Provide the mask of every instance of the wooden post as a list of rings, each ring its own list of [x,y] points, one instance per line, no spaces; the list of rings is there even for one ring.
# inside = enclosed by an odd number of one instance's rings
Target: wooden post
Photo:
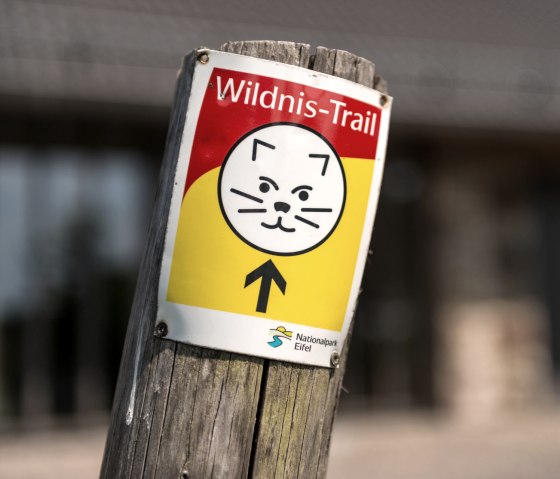
[[[312,478],[325,476],[331,431],[342,380],[349,340],[345,345],[338,370],[298,365],[200,348],[157,338],[153,335],[157,308],[157,291],[168,212],[196,56],[194,52],[185,57],[178,81],[154,214],[150,227],[147,249],[141,268],[122,360],[101,474],[102,478],[194,478],[289,477]],[[309,45],[287,42],[258,41],[226,43],[221,50],[290,64],[337,76],[383,90],[383,80],[376,79],[373,63],[347,52],[319,47],[314,55],[310,55]]]

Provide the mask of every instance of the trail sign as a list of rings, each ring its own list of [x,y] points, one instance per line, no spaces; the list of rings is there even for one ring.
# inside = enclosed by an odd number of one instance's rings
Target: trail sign
[[[306,364],[331,366],[331,355],[341,349],[358,294],[376,210],[386,146],[391,99],[381,93],[346,80],[279,63],[209,50],[206,62],[196,64],[171,203],[159,289],[158,321],[167,323],[167,338],[200,346]]]

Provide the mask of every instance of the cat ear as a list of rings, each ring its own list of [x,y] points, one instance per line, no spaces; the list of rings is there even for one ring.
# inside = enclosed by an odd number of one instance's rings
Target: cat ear
[[[257,157],[257,149],[258,145],[260,145],[274,150],[276,148],[275,146],[258,139],[254,139],[253,141],[252,158],[252,162],[256,161]]]
[[[330,158],[330,155],[326,154],[309,154],[309,157],[312,158],[323,158],[324,160],[324,162],[321,174],[323,176],[325,176],[326,170],[327,170],[328,162]]]

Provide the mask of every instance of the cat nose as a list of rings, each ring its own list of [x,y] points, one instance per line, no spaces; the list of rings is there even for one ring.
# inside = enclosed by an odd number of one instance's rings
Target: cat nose
[[[281,212],[286,213],[290,210],[290,205],[284,202],[275,202],[274,205],[274,207],[277,212]]]

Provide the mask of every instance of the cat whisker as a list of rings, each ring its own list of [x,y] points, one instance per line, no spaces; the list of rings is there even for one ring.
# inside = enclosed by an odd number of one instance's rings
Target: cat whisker
[[[236,189],[235,188],[232,188],[229,190],[233,193],[251,200],[259,203],[263,203],[263,200],[250,194],[244,192]]]
[[[256,208],[258,209],[238,209],[238,213],[263,213],[267,212],[267,209],[260,209]]]
[[[307,219],[299,216],[295,214],[294,218],[299,221],[304,223],[315,228],[319,228],[319,225],[318,225]]]
[[[331,208],[302,208],[301,211],[304,212],[317,212],[321,213],[325,212],[329,212],[329,213],[333,211]]]

